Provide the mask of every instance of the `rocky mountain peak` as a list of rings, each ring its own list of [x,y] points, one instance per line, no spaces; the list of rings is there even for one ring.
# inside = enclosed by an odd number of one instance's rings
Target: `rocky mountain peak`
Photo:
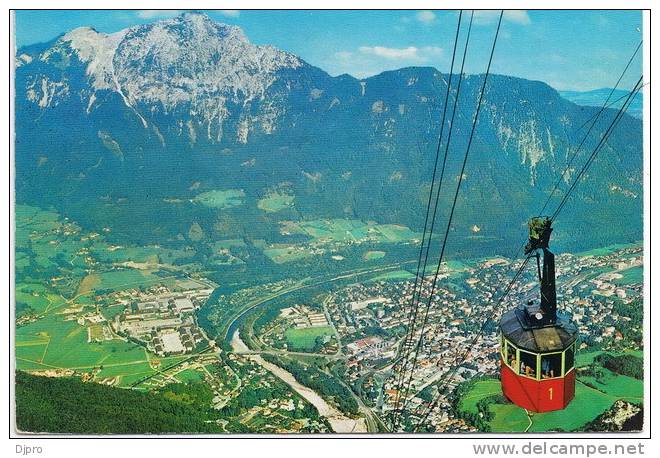
[[[276,73],[283,68],[299,68],[305,63],[296,56],[269,46],[258,46],[251,43],[239,27],[215,22],[205,14],[192,12],[174,18],[136,26],[111,34],[100,33],[89,27],[78,28],[64,35],[39,56],[42,62],[56,61],[50,57],[56,55],[60,66],[62,54],[74,54],[84,66],[92,90],[89,95],[91,107],[96,97],[95,90],[111,90],[119,93],[127,105],[134,107],[140,104],[160,106],[163,111],[170,111],[182,103],[194,103],[203,99],[207,105],[218,107],[228,100],[241,103],[262,97],[266,90],[277,78]],[[45,86],[67,82],[53,81],[49,77]],[[26,65],[26,59],[20,59],[21,65]],[[201,112],[198,108],[191,112]]]

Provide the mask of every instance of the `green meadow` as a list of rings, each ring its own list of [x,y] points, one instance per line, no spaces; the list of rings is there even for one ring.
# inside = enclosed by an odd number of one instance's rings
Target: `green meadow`
[[[609,408],[619,399],[625,399],[634,402],[640,402],[643,392],[640,381],[638,386],[631,387],[631,391],[635,391],[635,396],[621,396],[617,394],[617,386],[612,384],[602,385],[597,390],[582,383],[579,379],[576,385],[576,396],[566,409],[534,415],[530,432],[540,432],[558,430],[569,431],[578,430]],[[624,377],[616,375],[614,378]]]
[[[240,239],[227,239],[225,240],[221,240],[213,242],[212,244],[214,251],[225,249],[229,249],[237,247],[245,247],[245,242]]]
[[[406,270],[394,270],[394,271],[383,273],[373,277],[368,281],[374,282],[377,281],[398,281],[407,280],[416,276],[414,274]]]
[[[604,352],[600,351],[580,351],[576,353],[576,366],[579,367],[587,366],[593,363],[594,359],[598,356]],[[643,352],[638,350],[630,350],[622,352],[612,352],[608,351],[608,353],[616,356],[625,355],[630,355],[635,356],[639,358],[643,358]]]
[[[316,339],[319,337],[331,336],[333,333],[332,327],[328,326],[317,326],[319,327],[297,328],[290,328],[285,331],[285,337],[287,340],[288,347],[290,350],[303,351],[309,351],[313,350],[316,344]]]
[[[346,219],[318,219],[320,220],[286,222],[282,229],[292,234],[301,234],[306,235],[314,239],[329,242],[349,242],[369,240],[384,243],[396,243],[407,242],[415,239],[419,236],[406,226],[387,224],[382,225],[372,222],[366,223],[360,220]]]
[[[276,245],[263,250],[264,255],[277,264],[281,264],[289,262],[292,262],[307,258],[312,256],[312,253],[302,245],[284,245],[286,246]]]
[[[381,259],[386,256],[386,252],[384,251],[368,251],[363,255],[363,259],[367,261]]]
[[[637,266],[622,270],[618,272],[622,275],[621,279],[614,280],[615,283],[619,285],[626,285],[643,282],[643,269],[641,266]]]
[[[194,382],[200,382],[204,380],[204,375],[199,369],[188,368],[176,374],[175,378],[183,383]]]
[[[192,200],[193,203],[197,203],[211,208],[220,209],[225,209],[239,206],[244,203],[245,194],[243,190],[233,189],[227,190],[215,190],[204,192],[195,196]]]
[[[18,327],[16,331],[17,336],[26,341],[30,339],[47,339],[47,343],[37,350],[36,345],[26,346],[17,346],[16,351],[17,365],[20,370],[22,361],[31,362],[51,368],[74,369],[89,369],[103,365],[120,364],[146,361],[146,355],[142,348],[134,344],[120,340],[114,340],[101,343],[88,343],[87,328],[78,324],[75,320],[65,320],[66,315],[52,313],[37,321]]]
[[[477,403],[482,399],[495,395],[501,394],[501,389],[499,380],[491,379],[486,380],[482,380],[475,383],[473,388],[465,395],[460,399],[459,406],[459,410],[465,410],[477,413]]]
[[[257,201],[257,207],[262,210],[268,213],[278,212],[286,208],[292,208],[295,197],[292,195],[277,193],[272,193]]]

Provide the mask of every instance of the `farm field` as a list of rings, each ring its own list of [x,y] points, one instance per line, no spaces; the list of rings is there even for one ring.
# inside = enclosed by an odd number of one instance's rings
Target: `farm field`
[[[183,383],[194,382],[198,382],[203,381],[203,373],[197,369],[187,368],[175,375],[176,379]]]
[[[145,286],[157,280],[147,273],[134,269],[128,269],[124,270],[115,270],[93,274],[84,278],[80,286],[87,284],[84,293],[88,293],[100,290],[110,289],[113,290],[134,287]]]
[[[616,251],[621,249],[633,247],[639,244],[639,242],[635,243],[624,243],[614,244],[589,250],[576,253],[577,256],[604,256],[612,253]]]
[[[150,271],[134,269],[116,269],[91,274],[84,278],[81,283],[81,287],[78,292],[78,296],[88,296],[98,291],[117,290],[146,287],[156,285],[163,285],[173,290],[183,290],[197,288],[204,285],[195,280],[184,278],[180,278],[179,275],[173,272],[164,272],[158,275]]]
[[[103,365],[122,364],[140,362],[147,360],[144,350],[137,345],[117,339],[100,343],[88,344],[87,328],[78,324],[75,320],[66,320],[65,315],[52,313],[39,320],[17,328],[16,334],[24,343],[31,342],[35,345],[24,345],[16,347],[17,369],[23,369],[23,362],[39,364],[45,368],[62,369],[91,369]],[[47,342],[40,345],[36,342]]]
[[[41,285],[25,284],[17,285],[16,290],[17,313],[22,311],[18,308],[30,309],[36,314],[44,313],[52,307],[57,307],[63,303],[65,299],[59,295],[50,292]]]
[[[245,242],[240,239],[227,239],[225,240],[221,240],[213,242],[213,248],[215,251],[225,249],[230,249],[236,247],[245,247]]]
[[[163,378],[161,371],[165,370],[170,366],[175,365],[185,359],[189,358],[190,355],[162,357],[155,357],[147,353],[147,361],[128,364],[105,367],[95,375],[95,380],[99,380],[108,377],[117,377],[118,381],[117,386],[128,387],[140,382],[146,378],[154,376]],[[141,389],[152,384],[153,378],[143,384],[138,385]]]
[[[95,380],[102,380],[112,378],[117,378],[117,386],[129,386],[136,381],[147,376],[153,375],[156,373],[149,362],[145,360],[146,361],[137,362],[130,364],[107,366],[104,365],[103,369],[96,373]]]
[[[173,250],[156,247],[120,247],[107,243],[101,235],[83,232],[78,226],[53,212],[19,204],[17,208],[17,251],[26,261],[23,267],[17,267],[17,316],[25,318],[16,326],[16,365],[18,370],[37,371],[70,371],[92,374],[95,380],[115,379],[120,386],[126,386],[146,376],[156,374],[149,361],[153,358],[143,347],[118,336],[107,335],[107,324],[87,321],[86,315],[101,316],[110,321],[125,309],[125,305],[108,302],[96,295],[160,285],[166,286],[175,291],[209,287],[200,281],[181,276],[177,271],[158,270],[157,262],[167,262],[189,255],[182,250]],[[117,262],[154,263],[154,269],[117,267]],[[159,363],[167,364],[169,359],[164,357]]]
[[[577,352],[576,357],[576,363],[577,367],[586,366],[593,363],[594,359],[602,353],[601,351],[592,351],[588,352]],[[639,358],[643,358],[643,352],[636,350],[631,350],[623,352],[607,352],[616,356],[624,355],[628,354]]]
[[[618,272],[622,275],[622,278],[613,280],[617,284],[623,286],[631,284],[640,283],[643,281],[643,268],[640,266],[636,266],[628,269],[622,270]]]
[[[155,246],[148,246],[138,247],[113,245],[102,241],[97,241],[90,247],[90,253],[97,261],[105,263],[115,263],[119,264],[128,262],[133,263],[140,263],[155,266],[158,264],[171,264],[178,259],[192,256],[193,253],[180,250]]]
[[[332,327],[328,326],[317,326],[319,327],[297,328],[291,328],[286,330],[285,335],[289,349],[296,350],[309,351],[313,350],[316,344],[316,339],[319,337],[331,336],[333,333]]]

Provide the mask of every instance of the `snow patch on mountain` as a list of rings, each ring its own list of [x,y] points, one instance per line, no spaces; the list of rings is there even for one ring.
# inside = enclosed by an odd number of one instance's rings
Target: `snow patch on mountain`
[[[108,89],[116,89],[114,78],[113,57],[119,44],[127,32],[126,30],[107,35],[107,34],[100,33],[89,27],[82,27],[73,30],[62,37],[61,41],[70,43],[71,48],[76,51],[80,60],[87,64],[86,73],[91,80],[92,86],[95,90]]]

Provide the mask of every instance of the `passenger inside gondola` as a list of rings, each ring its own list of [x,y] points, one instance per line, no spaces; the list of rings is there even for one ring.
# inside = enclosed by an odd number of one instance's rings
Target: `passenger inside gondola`
[[[517,361],[515,356],[515,352],[510,352],[508,355],[508,364],[510,367],[515,369],[517,364]]]
[[[528,377],[535,378],[536,376],[536,359],[537,355],[521,351],[520,352],[520,366],[519,373]]]
[[[521,360],[520,370],[520,374],[524,375],[528,377],[535,377],[535,370],[529,365],[525,364],[524,360]]]
[[[516,358],[517,350],[515,346],[508,342],[506,342],[506,348],[507,356],[506,361],[508,366],[517,371],[517,364],[518,362]]]
[[[546,358],[545,357],[542,361],[542,378],[546,379],[549,378],[554,378],[554,369],[551,368],[550,361]]]
[[[552,354],[541,355],[541,379],[547,379],[561,376],[562,353],[554,353]]]

